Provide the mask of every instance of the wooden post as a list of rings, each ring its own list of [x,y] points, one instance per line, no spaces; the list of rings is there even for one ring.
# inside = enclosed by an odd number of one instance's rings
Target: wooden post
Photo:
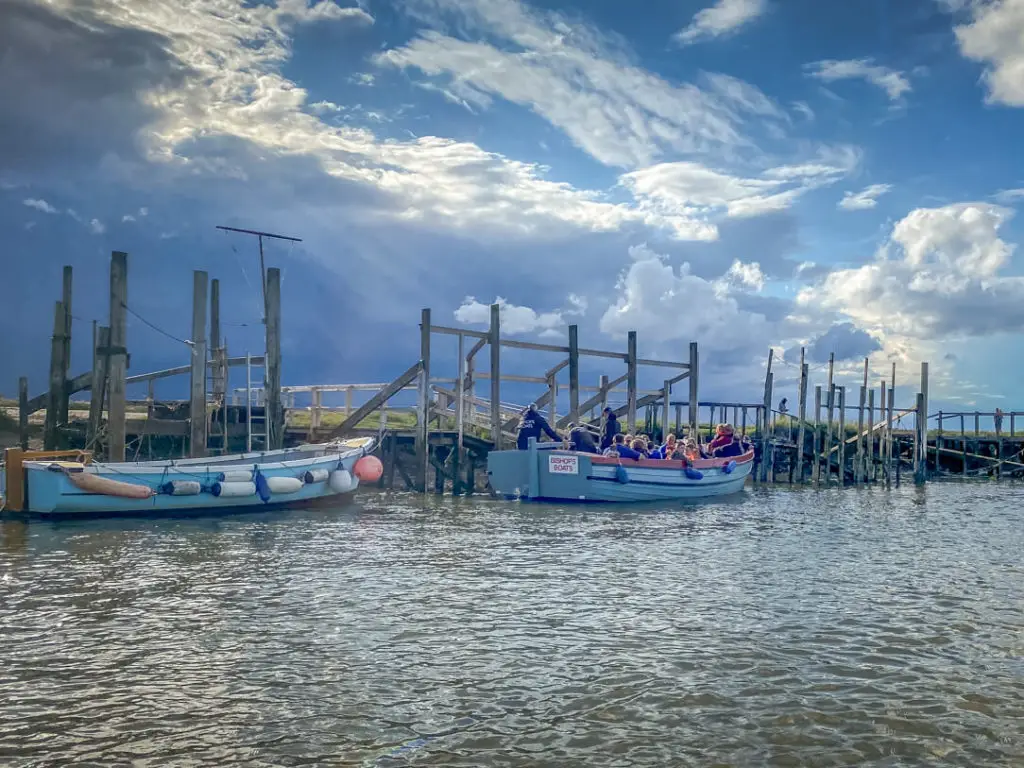
[[[690,431],[690,435],[699,440],[699,351],[697,342],[691,342],[689,358],[689,387],[688,400]]]
[[[821,418],[822,396],[822,387],[816,384],[815,389],[814,412],[813,455],[813,478],[816,487],[820,486],[821,478],[821,445],[822,441]]]
[[[312,440],[319,429],[321,425],[322,415],[322,390],[314,386],[311,392],[311,409],[309,435],[309,439]]]
[[[864,428],[866,397],[866,388],[863,384],[860,388],[859,397],[856,447],[854,473],[854,484],[860,486],[864,480],[864,438],[863,434]]]
[[[605,409],[608,405],[609,383],[609,379],[607,375],[601,375],[599,381],[599,387],[601,398],[599,405],[601,410],[600,425],[603,435],[604,425],[606,420]]]
[[[823,449],[823,457],[825,464],[825,485],[828,486],[831,481],[832,467],[832,454],[833,430],[837,391],[835,384],[830,383],[827,397],[826,410],[827,424]]]
[[[29,422],[28,417],[28,385],[26,377],[19,377],[19,440],[20,446],[23,451],[28,451]]]
[[[967,451],[967,444],[965,428],[965,418],[963,412],[960,415],[960,427],[962,458],[962,475],[966,476],[968,467]]]
[[[838,418],[838,483],[841,488],[845,486],[846,435],[845,410],[845,387],[838,387],[838,407],[839,411]]]
[[[891,483],[892,478],[893,456],[893,423],[895,415],[896,369],[896,363],[893,362],[888,397],[888,418],[886,430],[886,482],[888,487]]]
[[[943,412],[940,410],[937,415],[936,451],[935,460],[935,471],[940,472],[940,464],[943,445]]]
[[[191,340],[192,341],[190,383],[190,432],[189,455],[193,458],[206,456],[207,442],[206,373],[207,369],[206,338],[206,316],[208,281],[208,273],[197,269],[194,273],[193,292],[193,306]]]
[[[771,403],[773,387],[773,373],[769,370],[766,376],[763,398],[763,407],[764,411],[763,424],[765,428],[763,429],[761,443],[762,444],[761,453],[762,460],[760,472],[762,482],[766,482],[768,477],[768,459],[769,437],[768,426],[770,423]],[[772,356],[770,353],[769,360],[769,368],[771,364]]]
[[[415,490],[425,493],[430,455],[429,434],[430,404],[431,310],[425,307],[421,311],[420,329],[421,333],[421,367],[418,386],[417,419],[414,447],[416,460],[414,478]]]
[[[344,413],[346,418],[351,415],[353,408],[353,388],[348,386],[345,390],[345,409]]]
[[[279,268],[267,268],[266,273],[266,329],[265,340],[266,344],[264,369],[265,377],[265,415],[268,437],[268,449],[273,450],[282,448],[284,440],[284,411],[281,398],[281,312],[280,308],[281,288],[281,273]]]
[[[922,472],[926,475],[928,467],[928,425],[929,387],[929,364],[926,362],[921,362],[921,387],[920,391],[922,398],[921,425],[920,429],[921,433],[921,442],[920,446],[922,466]],[[938,460],[939,453],[936,452],[936,463]],[[921,482],[925,482],[923,476]]]
[[[65,313],[62,301],[55,302],[49,377],[49,390],[47,399],[44,434],[44,450],[56,450],[60,423],[60,404],[62,400],[65,381],[62,361],[64,346]]]
[[[997,421],[993,415],[994,429],[996,434],[997,454],[997,463],[995,467],[995,473],[997,480],[1001,478],[1001,473],[1003,454],[1003,450],[1002,429],[1001,420]],[[936,463],[938,463],[939,455],[938,448],[939,446],[937,441],[936,448]]]
[[[209,357],[214,361],[213,370],[213,383],[212,392],[214,402],[222,406],[226,404],[228,370],[224,350],[224,341],[221,336],[220,309],[220,286],[218,278],[210,281],[210,326]]]
[[[466,364],[464,348],[464,335],[458,334],[458,362],[456,396],[455,403],[456,407],[457,453],[453,476],[453,494],[459,493],[460,478],[459,465],[464,448],[465,404],[465,370]]]
[[[568,345],[569,349],[568,358],[569,393],[569,414],[571,422],[576,423],[580,421],[579,404],[579,367],[578,344],[578,326],[573,324],[568,327]]]
[[[110,291],[108,365],[108,425],[107,429],[108,441],[107,456],[111,462],[123,462],[125,458],[125,414],[127,355],[126,327],[127,285],[127,253],[115,251],[112,255],[110,269]]]
[[[796,455],[794,465],[796,483],[803,484],[804,477],[805,425],[806,421],[808,378],[809,374],[809,365],[804,362],[805,358],[804,348],[801,348],[801,363],[798,396],[798,422],[796,445]]]
[[[918,393],[916,397],[917,421],[915,432],[915,464],[914,479],[915,485],[921,485],[925,482],[927,470],[926,456],[927,422],[927,413],[925,407],[925,393]]]
[[[629,331],[627,342],[627,424],[624,430],[626,434],[634,432],[636,425],[637,391],[637,336],[636,331]]]
[[[664,380],[662,396],[663,400],[662,411],[662,423],[661,427],[662,433],[662,438],[661,442],[663,445],[670,431],[670,414],[669,403],[671,392],[671,385],[668,379]]]
[[[746,435],[747,425],[747,407],[742,405],[741,410],[741,428],[742,434]]]
[[[677,403],[675,407],[674,431],[678,436],[682,436],[682,405]]]
[[[219,279],[213,279],[210,282],[210,345],[211,358],[214,351],[219,349],[221,345],[220,310],[220,300]]]
[[[69,412],[69,395],[67,383],[70,366],[71,354],[72,324],[72,301],[73,271],[72,266],[67,265],[63,267],[62,294],[62,301],[64,313],[63,346],[61,358],[62,374],[62,384],[60,396],[58,416],[58,424],[67,425]],[[66,448],[66,437],[58,431],[58,447],[62,449]]]
[[[501,338],[500,327],[500,304],[492,304],[490,308],[490,330],[489,334],[490,350],[490,420],[493,446],[494,450],[502,450],[500,395],[500,342]]]
[[[93,367],[90,396],[89,420],[87,436],[87,447],[91,447],[97,439],[101,423],[104,400],[106,390],[108,366],[110,359],[109,351],[110,345],[110,328],[106,326],[98,327],[96,346],[93,358],[94,363]]]
[[[865,479],[868,483],[874,481],[876,469],[875,458],[875,442],[874,421],[874,390],[873,388],[868,391],[868,406],[867,425],[868,429],[867,442],[867,452],[865,468]]]
[[[557,393],[558,387],[557,385],[556,374],[552,374],[547,377],[547,381],[549,392],[549,398],[548,403],[549,415],[548,420],[550,424],[554,425],[557,421]]]

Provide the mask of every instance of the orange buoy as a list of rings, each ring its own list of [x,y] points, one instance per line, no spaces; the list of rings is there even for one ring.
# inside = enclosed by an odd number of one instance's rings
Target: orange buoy
[[[377,457],[370,455],[359,458],[353,468],[353,473],[360,481],[369,483],[378,481],[381,477],[383,473],[383,466],[381,461]]]

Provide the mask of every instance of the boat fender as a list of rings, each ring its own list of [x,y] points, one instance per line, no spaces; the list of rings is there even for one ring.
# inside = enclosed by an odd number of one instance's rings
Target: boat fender
[[[687,478],[693,480],[701,480],[704,476],[702,472],[691,467],[686,467],[684,471]]]
[[[307,484],[312,484],[322,482],[328,479],[330,472],[325,469],[316,469],[312,470],[308,470],[302,475],[303,481]]]
[[[626,469],[622,465],[617,465],[615,473],[615,479],[618,483],[622,484],[626,484],[630,482],[629,474]]]
[[[345,493],[353,490],[356,484],[352,475],[346,469],[338,469],[331,472],[328,483],[331,490],[336,493]]]
[[[294,477],[267,477],[266,482],[270,490],[274,494],[285,494],[294,493],[300,490],[304,484],[301,479]]]
[[[253,480],[253,472],[250,470],[234,470],[218,473],[217,480],[221,482],[248,482]]]
[[[381,477],[383,473],[383,466],[381,462],[377,457],[370,455],[366,455],[357,460],[353,468],[353,474],[362,482],[370,483],[378,481]]]
[[[268,484],[267,479],[259,470],[258,465],[253,472],[253,480],[257,494],[264,503],[268,503],[273,493]]]
[[[250,480],[245,482],[215,482],[211,487],[210,492],[216,497],[237,497],[250,496],[256,494],[256,484]]]
[[[200,482],[192,480],[174,480],[165,483],[160,486],[160,493],[167,495],[179,496],[192,495],[198,495],[201,491],[201,486]]]
[[[723,474],[731,474],[736,467],[736,460],[731,460],[722,468]]]

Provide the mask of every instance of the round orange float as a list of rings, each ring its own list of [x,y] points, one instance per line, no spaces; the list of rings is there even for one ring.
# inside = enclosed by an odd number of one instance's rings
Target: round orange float
[[[381,461],[377,457],[370,455],[359,458],[353,468],[353,474],[362,482],[370,483],[378,481],[381,477],[383,473],[383,466]]]

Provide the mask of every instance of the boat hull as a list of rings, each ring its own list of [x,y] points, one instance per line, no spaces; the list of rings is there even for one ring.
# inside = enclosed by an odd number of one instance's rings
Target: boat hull
[[[26,500],[25,510],[31,515],[46,517],[84,517],[88,516],[149,515],[213,512],[244,512],[276,508],[344,503],[356,492],[359,482],[353,472],[355,463],[373,447],[371,441],[353,449],[315,446],[264,453],[177,461],[79,465],[49,462],[25,462]],[[257,471],[264,478],[301,478],[318,470],[327,470],[327,474],[342,469],[348,473],[347,484],[332,483],[327,479],[316,482],[304,482],[296,490],[285,493],[271,493],[266,502],[258,495],[215,495],[214,487],[224,475]],[[155,493],[147,498],[133,498],[85,490],[71,478],[74,472],[88,473],[98,478],[150,489]],[[187,495],[174,495],[160,490],[173,481],[196,481],[202,492]]]
[[[683,461],[612,459],[595,455],[555,449],[540,449],[534,446],[529,450],[496,451],[488,455],[488,477],[493,491],[502,496],[540,501],[605,502],[620,503],[654,501],[693,500],[726,495],[741,491],[753,466],[753,451],[735,458],[699,460],[691,464],[691,470],[696,469],[701,477],[689,476]],[[619,465],[625,470],[625,478],[620,478]]]

